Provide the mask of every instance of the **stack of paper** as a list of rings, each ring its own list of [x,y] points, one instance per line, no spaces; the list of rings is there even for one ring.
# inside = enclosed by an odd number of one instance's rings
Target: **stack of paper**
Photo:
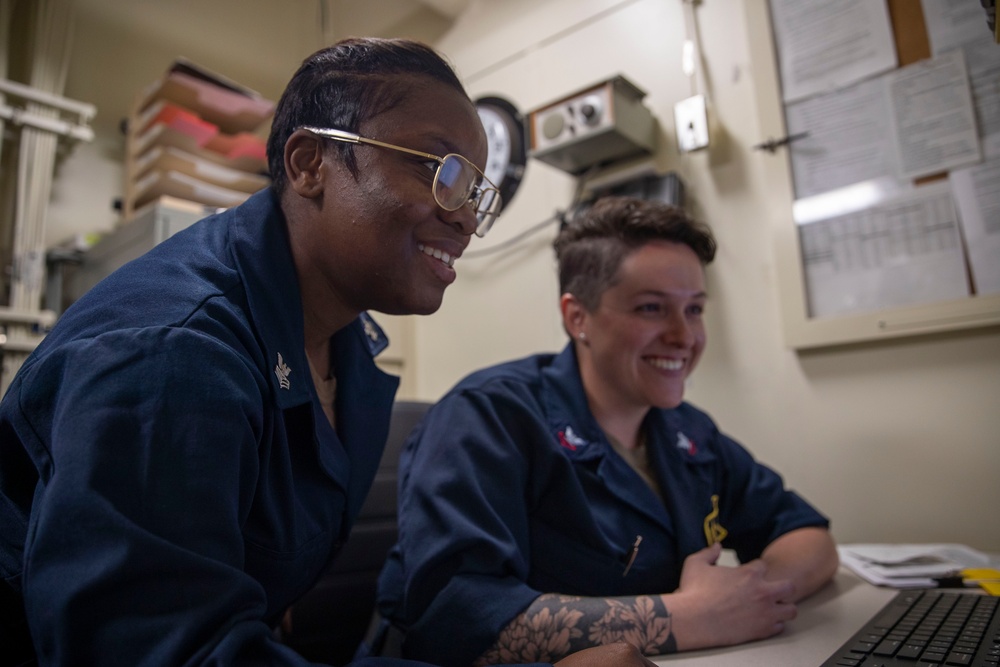
[[[254,192],[268,185],[265,139],[256,132],[274,111],[274,103],[249,89],[181,58],[169,68],[165,75],[142,92],[129,125],[129,145],[126,168],[126,199],[123,211],[126,220],[139,208],[162,196],[171,196],[211,206],[224,207],[238,205]]]
[[[852,544],[838,546],[841,563],[872,584],[897,588],[933,587],[938,584],[937,579],[956,575],[962,570],[970,568],[982,568],[990,565],[990,558],[985,554],[960,544]]]

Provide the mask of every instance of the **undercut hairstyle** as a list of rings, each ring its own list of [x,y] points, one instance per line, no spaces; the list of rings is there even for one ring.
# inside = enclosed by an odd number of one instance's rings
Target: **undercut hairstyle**
[[[293,132],[303,126],[327,127],[357,133],[362,123],[398,105],[413,89],[409,86],[401,86],[398,77],[402,75],[417,75],[432,78],[454,88],[467,98],[467,94],[451,65],[431,47],[419,42],[403,39],[349,38],[314,53],[305,59],[288,84],[277,104],[267,144],[267,158],[273,189],[280,196],[288,185],[284,165],[284,146]],[[358,169],[352,143],[337,143],[337,149],[351,173],[358,178]]]
[[[666,241],[683,244],[691,248],[704,266],[713,261],[718,246],[708,225],[691,219],[682,209],[662,202],[622,196],[607,196],[599,199],[562,228],[553,244],[558,264],[560,294],[572,293],[589,312],[597,309],[602,294],[616,283],[619,268],[627,255],[652,241]]]

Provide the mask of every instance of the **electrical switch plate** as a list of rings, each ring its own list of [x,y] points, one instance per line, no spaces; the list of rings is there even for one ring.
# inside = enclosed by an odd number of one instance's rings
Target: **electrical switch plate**
[[[705,99],[704,95],[696,95],[677,103],[674,108],[675,124],[678,146],[682,152],[688,152],[706,148],[709,144],[708,118]]]

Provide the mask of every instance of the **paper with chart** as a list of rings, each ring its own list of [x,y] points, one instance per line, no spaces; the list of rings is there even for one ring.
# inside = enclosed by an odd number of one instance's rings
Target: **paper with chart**
[[[898,195],[863,210],[798,226],[800,239],[810,317],[826,317],[920,304],[969,296],[969,290],[957,219],[948,181],[940,181]]]
[[[817,2],[813,0],[770,0],[784,101],[789,102],[802,99],[815,94],[832,91],[895,68],[898,62],[886,2],[867,0],[839,0],[835,2]]]

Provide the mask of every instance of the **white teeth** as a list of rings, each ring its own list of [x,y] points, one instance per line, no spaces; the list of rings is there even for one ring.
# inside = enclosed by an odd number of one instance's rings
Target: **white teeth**
[[[436,258],[448,266],[453,267],[456,258],[451,256],[447,253],[440,250],[428,247],[422,244],[418,244],[418,249],[427,255]]]
[[[684,362],[680,360],[675,360],[659,358],[651,358],[647,361],[652,365],[658,368],[670,371],[678,371],[682,369],[684,365]]]

